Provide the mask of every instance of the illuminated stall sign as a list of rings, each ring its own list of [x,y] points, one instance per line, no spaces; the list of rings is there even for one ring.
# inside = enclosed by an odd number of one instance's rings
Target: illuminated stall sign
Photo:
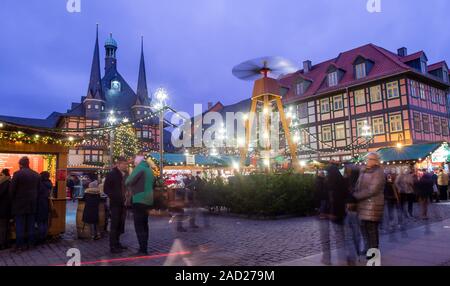
[[[433,163],[443,163],[448,162],[450,152],[449,152],[450,150],[447,144],[443,144],[442,146],[438,148],[435,152],[432,153],[431,158]]]

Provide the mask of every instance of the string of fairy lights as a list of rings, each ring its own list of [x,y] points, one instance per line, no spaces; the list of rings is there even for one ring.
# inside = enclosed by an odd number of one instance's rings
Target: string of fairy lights
[[[80,142],[79,138],[76,138],[71,136],[67,137],[62,134],[58,134],[58,136],[63,138],[54,137],[49,135],[43,135],[39,133],[29,134],[28,132],[20,131],[14,131],[4,130],[0,129],[0,140],[8,142],[15,144],[43,144],[62,145],[66,147],[70,147]],[[6,125],[4,123],[0,123],[0,128],[2,128]]]

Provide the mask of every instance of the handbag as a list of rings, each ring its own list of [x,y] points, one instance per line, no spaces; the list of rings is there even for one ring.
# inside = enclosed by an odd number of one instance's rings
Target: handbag
[[[438,193],[439,192],[437,187],[436,184],[433,184],[433,191],[434,193]]]

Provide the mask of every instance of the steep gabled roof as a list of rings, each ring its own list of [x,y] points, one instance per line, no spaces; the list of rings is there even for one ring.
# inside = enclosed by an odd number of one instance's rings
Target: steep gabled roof
[[[90,99],[95,99],[104,100],[104,96],[103,95],[101,82],[100,63],[99,49],[98,34],[98,24],[97,26],[96,35],[96,39],[93,58],[92,62],[91,67],[90,79],[87,94],[87,98]]]
[[[379,79],[388,76],[408,72],[419,73],[405,63],[425,55],[423,51],[418,52],[406,57],[401,57],[381,47],[372,44],[369,44],[341,53],[337,57],[312,66],[311,70],[305,74],[303,69],[278,79],[281,86],[289,89],[284,99],[287,102],[335,91],[351,86]],[[355,78],[353,65],[356,59],[361,56],[370,61],[374,64],[365,78],[358,79]],[[328,70],[330,66],[334,66],[339,69],[345,71],[337,86],[329,87],[323,83],[326,78]],[[299,77],[306,77],[312,81],[312,83],[302,96],[296,96],[293,88],[293,85]],[[431,79],[436,80],[436,78],[426,74],[420,74]]]
[[[137,90],[136,94],[141,104],[148,105],[150,104],[149,96],[147,86],[146,70],[145,65],[143,46],[143,38],[142,36],[141,45],[141,51],[140,62],[138,80]]]

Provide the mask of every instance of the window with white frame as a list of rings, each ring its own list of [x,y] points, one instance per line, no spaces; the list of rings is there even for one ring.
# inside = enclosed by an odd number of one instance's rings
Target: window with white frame
[[[136,134],[137,138],[141,138],[142,137],[141,132],[139,129],[137,132],[136,130]]]
[[[137,109],[136,114],[140,115],[142,113],[140,112],[142,111],[138,110]]]
[[[398,82],[396,81],[391,82],[387,83],[387,98],[389,99],[399,97],[399,93]]]
[[[378,85],[370,87],[370,99],[372,103],[381,101],[382,100],[381,87],[380,85]]]
[[[95,105],[95,109],[98,110],[99,109],[99,105]]]
[[[422,116],[422,120],[423,130],[425,133],[429,133],[430,131],[430,122],[429,115],[423,114]]]
[[[335,139],[337,140],[341,140],[346,138],[345,129],[345,125],[344,123],[340,123],[335,125]]]
[[[440,119],[437,117],[433,117],[433,122],[434,132],[435,134],[440,135],[441,133],[441,126]]]
[[[323,126],[322,129],[322,141],[328,142],[326,141],[332,141],[332,133],[331,126]]]
[[[422,130],[421,120],[420,113],[416,112],[413,113],[413,118],[414,130],[418,132],[421,132]]]
[[[301,133],[300,140],[301,144],[309,144],[309,134],[304,130],[302,130]]]
[[[377,117],[372,119],[372,126],[373,134],[376,135],[384,134],[384,121],[383,117]]]
[[[306,103],[299,103],[301,104],[297,105],[297,113],[299,118],[304,118],[308,117],[308,104]]]
[[[426,98],[425,92],[425,88],[424,84],[420,83],[419,86],[419,94],[421,99],[425,100]]]
[[[425,61],[421,61],[421,71],[422,73],[426,73],[427,71],[427,65]]]
[[[303,95],[304,91],[304,86],[303,82],[300,82],[296,84],[296,95]]]
[[[320,107],[321,113],[326,113],[330,112],[330,103],[329,98],[324,98],[326,99],[321,99],[320,102]]]
[[[430,88],[430,93],[431,101],[432,103],[436,103],[438,102],[439,94],[436,89],[432,88]]]
[[[399,132],[403,130],[402,125],[402,119],[401,114],[394,114],[396,115],[392,115],[389,117],[390,125],[390,131],[393,132]]]
[[[416,82],[412,80],[410,80],[410,93],[412,97],[418,97],[417,86],[417,82]]]
[[[334,96],[333,99],[333,110],[339,110],[343,109],[343,96],[341,95],[337,95],[339,96]]]
[[[367,120],[363,119],[364,120],[358,120],[357,123],[357,137],[366,136],[366,132],[365,129],[367,129],[368,125],[368,124]]]
[[[361,90],[357,90],[354,92],[355,100],[355,105],[357,106],[364,105],[366,104],[365,97],[365,93],[364,89],[359,89]]]
[[[447,119],[441,119],[441,123],[442,135],[444,136],[448,136],[449,134],[449,128]]]
[[[355,66],[356,78],[357,79],[358,79],[362,78],[366,76],[366,64],[364,63],[360,63],[362,64],[358,64]]]
[[[91,109],[92,106],[90,104],[86,107],[89,109]]]
[[[329,87],[336,86],[338,83],[338,75],[337,71],[335,71],[328,74],[328,85]]]
[[[149,133],[147,130],[144,130],[142,133],[142,137],[145,138],[149,138],[149,135],[148,137]]]

